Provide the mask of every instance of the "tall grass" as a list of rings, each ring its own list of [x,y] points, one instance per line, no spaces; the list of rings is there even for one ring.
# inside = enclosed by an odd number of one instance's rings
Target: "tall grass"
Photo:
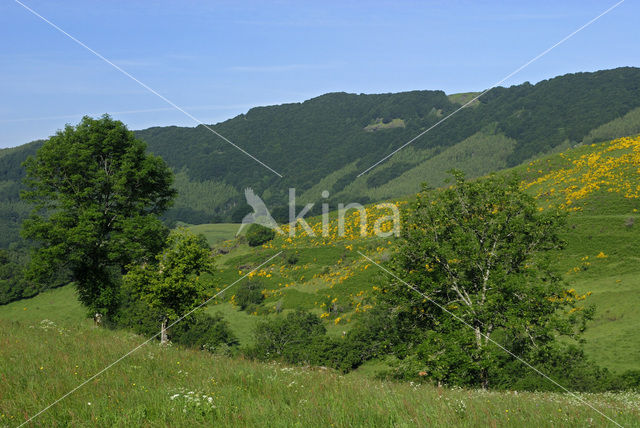
[[[148,344],[33,420],[33,426],[227,426],[508,426],[616,426],[569,395],[554,394],[489,392],[439,388],[435,386],[378,381],[355,374],[344,376],[330,370],[288,367],[277,364],[263,364],[177,348],[161,348],[156,344]],[[50,321],[38,322],[0,322],[0,426],[17,426],[143,341],[140,336],[95,327],[89,322],[67,326]],[[583,397],[623,426],[640,426],[640,395],[627,394],[588,394]]]

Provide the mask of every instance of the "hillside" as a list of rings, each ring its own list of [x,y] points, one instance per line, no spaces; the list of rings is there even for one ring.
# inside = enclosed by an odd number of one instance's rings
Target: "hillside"
[[[348,426],[412,426],[427,427],[470,426],[528,426],[551,427],[616,426],[574,397],[552,393],[523,393],[455,390],[414,383],[397,383],[374,380],[355,373],[345,376],[329,370],[256,363],[242,359],[177,348],[159,348],[155,345],[146,345],[45,412],[34,421],[35,426],[290,426]],[[80,322],[82,310],[77,307],[75,319],[66,321],[53,312],[44,320],[36,308],[54,301],[61,290],[54,290],[23,305],[14,305],[20,322],[0,320],[0,371],[3,380],[0,384],[0,427],[17,426],[89,377],[142,343],[143,337],[93,327],[88,321]],[[610,394],[582,394],[578,396],[624,426],[638,426],[639,398],[636,393]]]
[[[212,126],[219,132],[282,174],[284,179],[279,178],[204,128],[157,127],[136,131],[137,136],[147,142],[150,151],[163,157],[176,172],[176,185],[180,196],[165,217],[170,222],[180,221],[192,224],[238,221],[250,210],[244,203],[243,190],[252,187],[280,219],[286,215],[288,187],[296,187],[299,203],[318,200],[321,191],[329,190],[329,202],[334,206],[339,202],[367,202],[399,197],[418,191],[420,182],[427,181],[433,186],[440,186],[448,168],[459,167],[472,176],[479,176],[570,147],[582,141],[596,142],[640,132],[640,69],[627,67],[590,73],[567,74],[537,83],[495,88],[386,162],[359,178],[358,174],[471,99],[475,93],[446,95],[443,91],[416,91],[393,94],[362,94],[330,93],[299,103],[253,108],[246,113]],[[35,142],[0,152],[0,249],[18,240],[18,226],[29,210],[18,198],[23,171],[20,163],[42,143]]]
[[[640,138],[625,138],[610,142],[582,146],[512,169],[523,175],[523,186],[538,198],[541,210],[555,204],[570,212],[565,237],[568,246],[558,256],[558,264],[570,286],[582,293],[592,293],[587,302],[597,306],[597,315],[587,332],[587,350],[599,363],[614,370],[640,369],[640,340],[634,332],[640,317],[635,309],[640,303],[640,267],[637,256],[640,252],[640,211],[638,169],[640,165]],[[361,251],[375,260],[383,262],[393,250],[393,238],[360,237],[358,211],[348,211],[345,228],[347,236],[339,237],[335,212],[331,214],[330,237],[309,237],[299,229],[295,237],[279,236],[269,243],[257,248],[248,247],[243,238],[234,238],[239,225],[229,224],[200,225],[192,227],[192,232],[204,234],[216,251],[220,289],[278,252],[283,252],[274,262],[252,274],[249,280],[259,283],[266,300],[253,312],[240,311],[231,303],[234,292],[229,291],[214,302],[208,309],[211,313],[221,311],[231,322],[232,328],[243,344],[251,343],[251,330],[256,323],[280,310],[307,309],[323,317],[330,334],[339,335],[350,328],[352,322],[371,308],[374,289],[382,280],[378,269],[357,253]],[[370,205],[366,207],[369,226],[388,212]],[[318,235],[321,229],[321,218],[308,220]],[[407,200],[399,200],[397,204],[404,205]],[[333,304],[337,310],[327,310]]]
[[[278,364],[260,364],[229,356],[174,348],[160,350],[154,345],[147,345],[43,415],[40,423],[80,424],[90,420],[99,425],[143,424],[168,425],[224,423],[251,426],[271,419],[290,426],[309,419],[323,425],[361,425],[476,426],[480,425],[603,426],[614,425],[569,395],[546,393],[485,392],[374,380],[373,375],[381,368],[374,361],[345,376],[323,369],[286,367]],[[587,353],[599,364],[617,372],[640,368],[640,340],[636,333],[640,295],[640,230],[637,223],[640,217],[640,136],[578,147],[559,154],[550,155],[513,169],[523,176],[522,186],[537,197],[541,211],[555,205],[568,211],[567,247],[556,255],[569,286],[588,296],[586,304],[596,304],[598,313],[587,329]],[[219,241],[236,233],[232,224],[195,226],[194,231],[204,233],[218,252],[219,290],[281,250],[283,255],[248,278],[261,285],[265,300],[250,313],[234,306],[234,288],[206,308],[210,313],[222,312],[243,345],[251,344],[253,326],[277,312],[304,308],[320,315],[331,335],[339,336],[375,304],[371,294],[383,279],[378,268],[356,253],[360,251],[383,264],[393,249],[393,240],[359,236],[359,218],[354,211],[346,223],[346,237],[337,236],[337,218],[332,217],[329,237],[281,236],[259,248],[249,248],[241,238]],[[14,425],[44,406],[143,341],[142,337],[129,333],[95,328],[84,317],[84,312],[69,286],[0,307],[0,371],[5,381],[0,384],[0,424]],[[623,426],[640,426],[639,397],[635,393],[607,394],[580,395]],[[369,222],[386,214],[368,205]],[[311,225],[318,232],[321,227],[318,217]]]
[[[636,137],[580,147],[541,159],[513,169],[523,175],[523,186],[538,198],[541,210],[554,204],[570,212],[565,237],[568,246],[558,254],[558,264],[570,286],[582,294],[591,293],[586,303],[597,306],[596,317],[587,330],[587,352],[600,364],[618,372],[631,369],[640,369],[640,338],[634,333],[640,318],[635,308],[640,304],[640,264],[637,256],[640,252],[640,230],[637,223],[640,219],[640,181],[638,177],[640,162],[640,138]],[[219,244],[218,248],[230,248],[229,252],[219,257],[218,261],[225,284],[235,280],[240,272],[248,270],[278,251],[285,251],[277,262],[257,272],[255,277],[262,285],[266,299],[259,311],[252,315],[234,309],[229,294],[213,306],[239,322],[232,326],[241,338],[250,341],[251,326],[262,317],[274,312],[277,304],[284,310],[303,308],[324,316],[330,333],[338,335],[349,329],[352,322],[371,307],[374,288],[380,284],[380,271],[356,252],[360,250],[375,260],[384,261],[393,249],[393,239],[360,238],[358,212],[351,211],[346,223],[347,236],[342,238],[337,235],[337,219],[332,219],[330,238],[308,237],[298,232],[295,238],[280,237],[256,251],[234,241]],[[369,206],[367,212],[369,223],[388,213]],[[326,310],[332,302],[341,308],[336,312]],[[318,232],[322,226],[318,217],[313,227]],[[295,263],[287,261],[293,253],[296,259]]]

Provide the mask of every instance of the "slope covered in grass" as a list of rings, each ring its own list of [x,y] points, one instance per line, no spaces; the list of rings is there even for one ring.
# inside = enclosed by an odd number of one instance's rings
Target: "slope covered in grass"
[[[523,178],[523,187],[537,197],[542,210],[556,205],[569,212],[564,236],[568,246],[557,254],[558,269],[564,274],[568,287],[589,295],[586,304],[596,306],[597,312],[586,333],[587,352],[596,362],[617,372],[640,368],[640,336],[634,333],[640,318],[637,308],[640,303],[640,227],[638,191],[640,184],[638,169],[640,165],[640,138],[625,138],[602,144],[583,146],[516,168]],[[332,216],[328,237],[310,237],[300,230],[295,237],[279,236],[269,244],[252,251],[242,244],[218,260],[223,283],[230,283],[277,252],[284,252],[269,265],[262,268],[250,279],[260,283],[266,298],[262,306],[254,313],[234,311],[231,302],[232,289],[216,303],[224,309],[233,326],[235,317],[241,318],[243,337],[250,338],[251,319],[259,320],[276,312],[276,306],[285,311],[301,308],[312,311],[323,317],[330,332],[337,335],[349,329],[354,321],[373,306],[376,287],[385,279],[380,270],[361,256],[359,250],[383,264],[393,250],[393,237],[381,238],[371,237],[371,224],[390,211],[367,206],[368,237],[361,237],[357,211],[348,211],[345,236],[338,236],[338,220]],[[318,236],[322,229],[321,218],[309,220]]]
[[[196,234],[202,234],[206,238],[208,243],[212,246],[221,242],[232,239],[235,237],[241,225],[233,223],[217,223],[215,224],[206,224],[190,226],[188,227],[190,231]]]
[[[311,426],[550,426],[615,426],[611,422],[572,396],[549,393],[510,393],[438,388],[430,385],[376,381],[354,373],[344,377],[330,370],[289,367],[277,364],[263,364],[197,351],[147,344],[40,415],[34,422],[34,426]],[[143,342],[141,336],[94,327],[90,321],[58,319],[55,311],[44,323],[31,307],[36,301],[26,301],[27,309],[20,322],[4,320],[5,307],[0,315],[0,426],[17,426]],[[619,394],[582,394],[578,396],[624,426],[638,426],[640,396],[632,393]],[[67,299],[64,289],[46,293],[51,301]]]

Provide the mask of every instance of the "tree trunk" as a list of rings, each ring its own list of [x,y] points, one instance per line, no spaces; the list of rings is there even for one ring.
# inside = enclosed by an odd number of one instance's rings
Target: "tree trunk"
[[[163,346],[167,344],[168,343],[167,330],[167,318],[163,318],[163,320],[161,326],[160,345]]]
[[[476,345],[478,349],[481,349],[482,347],[482,337],[483,337],[479,326],[476,326],[474,329],[476,340]]]

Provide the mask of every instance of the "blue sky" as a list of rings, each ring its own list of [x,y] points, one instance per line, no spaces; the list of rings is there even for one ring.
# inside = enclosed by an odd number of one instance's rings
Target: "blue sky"
[[[253,106],[301,101],[328,92],[380,93],[420,89],[441,89],[449,93],[484,90],[609,7],[617,1],[474,1],[410,2],[394,1],[324,2],[276,1],[272,2],[118,1],[60,1],[20,0],[205,123],[215,123],[245,112]],[[82,115],[111,114],[133,129],[169,125],[192,126],[197,124],[11,0],[0,2],[0,147],[11,147],[51,135],[68,123],[77,123]],[[632,0],[626,2],[504,83],[505,87],[526,81],[535,82],[561,74],[626,66],[640,66],[640,34],[637,30],[640,5]]]

